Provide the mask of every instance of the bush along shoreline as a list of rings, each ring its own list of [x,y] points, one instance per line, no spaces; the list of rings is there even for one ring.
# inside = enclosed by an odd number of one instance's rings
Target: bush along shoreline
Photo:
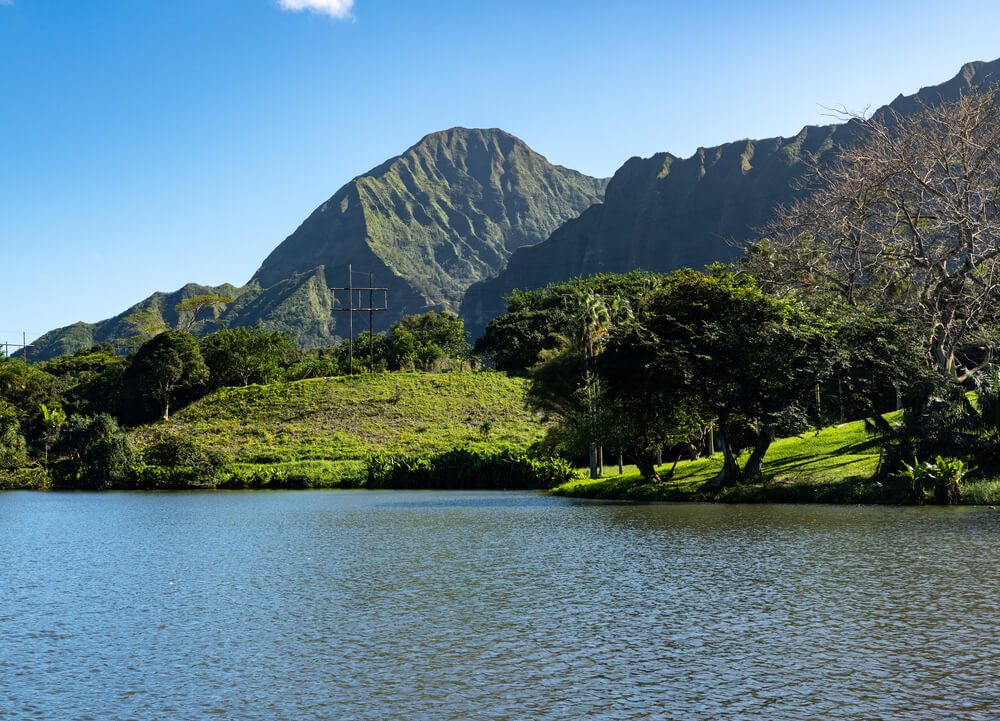
[[[137,490],[342,489],[402,490],[546,490],[571,481],[577,473],[570,463],[561,458],[511,450],[491,451],[461,448],[429,456],[375,454],[346,468],[340,463],[334,469],[322,462],[247,465],[231,463],[223,454],[198,447],[190,441],[172,438],[149,447],[144,455],[146,461],[107,477],[55,468],[48,471],[39,467],[0,477],[0,490]]]

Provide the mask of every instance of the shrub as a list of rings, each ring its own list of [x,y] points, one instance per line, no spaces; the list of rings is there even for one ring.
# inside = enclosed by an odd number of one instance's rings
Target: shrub
[[[58,485],[90,489],[119,488],[129,487],[135,480],[137,468],[140,458],[132,442],[113,417],[104,412],[93,417],[76,415],[70,418],[60,439],[58,448],[64,457],[54,474]]]
[[[27,448],[25,439],[22,433],[17,411],[12,405],[0,400],[0,469],[12,469],[24,466],[27,462]]]
[[[366,462],[368,488],[427,489],[458,488],[467,489],[525,489],[550,488],[571,480],[576,472],[567,461],[557,457],[541,457],[509,450],[489,452],[460,448],[430,457],[410,456],[370,455]]]
[[[220,451],[203,446],[192,438],[173,433],[165,432],[156,437],[142,454],[147,467],[143,469],[142,480],[146,483],[157,487],[198,486],[214,487],[226,479],[232,467],[229,458]]]
[[[896,479],[901,483],[909,501],[920,504],[926,502],[929,496],[937,505],[950,505],[960,503],[962,482],[969,469],[962,460],[937,456],[933,464],[928,462],[920,463],[915,457],[913,465],[904,462],[903,469],[896,474]]]

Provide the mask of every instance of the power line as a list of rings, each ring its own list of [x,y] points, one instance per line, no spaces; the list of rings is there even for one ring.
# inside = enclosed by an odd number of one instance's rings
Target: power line
[[[4,357],[7,358],[11,357],[10,349],[14,348],[16,353],[19,348],[26,362],[29,362],[29,356],[28,349],[35,347],[33,344],[28,344],[26,340],[27,335],[25,331],[21,331],[22,339],[21,343],[12,343],[6,340],[3,341],[4,351]]]
[[[369,272],[369,287],[354,287],[353,282],[353,274],[352,265],[348,263],[348,285],[344,287],[331,287],[334,303],[333,312],[347,312],[349,321],[349,374],[353,376],[353,321],[355,312],[369,312],[369,341],[370,363],[374,364],[373,318],[375,312],[383,312],[388,310],[388,302],[387,298],[388,288],[376,288],[373,284],[373,273]],[[347,306],[337,308],[337,291],[347,292]],[[376,307],[374,303],[374,292],[383,292],[383,305]],[[362,295],[364,291],[368,291],[368,305],[364,306],[362,302]],[[358,292],[358,304],[354,304],[354,291]]]

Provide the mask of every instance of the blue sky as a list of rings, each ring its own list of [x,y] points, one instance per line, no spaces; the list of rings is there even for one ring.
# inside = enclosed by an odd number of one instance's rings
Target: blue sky
[[[828,122],[823,106],[873,107],[953,76],[964,62],[1000,58],[1000,8],[995,1],[733,2],[544,0],[496,2],[349,0],[0,0],[0,232],[5,287],[0,313],[0,342],[80,320],[93,321],[115,314],[156,290],[172,290],[187,282],[244,284],[270,250],[346,181],[407,148],[429,132],[457,125],[505,128],[554,161],[596,175],[610,175],[630,156],[666,151],[682,155],[728,140],[794,134],[802,125]]]

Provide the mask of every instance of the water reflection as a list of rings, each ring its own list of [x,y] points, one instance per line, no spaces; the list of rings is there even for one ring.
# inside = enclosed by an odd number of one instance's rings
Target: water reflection
[[[996,632],[1000,515],[987,509],[899,509],[788,506],[614,505],[579,503],[529,494],[375,493],[0,495],[0,718],[479,719],[655,718],[866,719],[1000,719],[1000,638]]]

